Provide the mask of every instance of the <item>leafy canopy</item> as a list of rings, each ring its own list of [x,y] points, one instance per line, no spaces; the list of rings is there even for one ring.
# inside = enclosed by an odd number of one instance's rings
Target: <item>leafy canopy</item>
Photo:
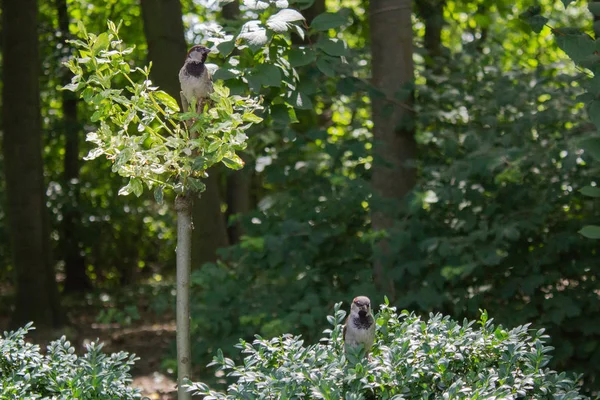
[[[162,201],[164,187],[180,193],[187,189],[202,192],[205,187],[200,179],[205,177],[207,169],[220,162],[233,169],[242,169],[243,162],[236,152],[245,148],[246,131],[251,125],[263,121],[254,113],[261,108],[258,99],[230,94],[229,89],[216,83],[211,99],[213,104],[207,112],[199,114],[192,112],[180,113],[176,100],[153,85],[149,78],[151,65],[145,68],[131,67],[126,57],[133,51],[133,47],[126,47],[118,35],[119,27],[108,21],[108,31],[97,35],[90,33],[81,25],[79,30],[82,40],[70,41],[78,49],[79,55],[66,64],[75,75],[65,89],[80,92],[80,96],[96,109],[90,121],[100,123],[99,129],[88,134],[87,140],[96,145],[85,159],[93,159],[103,154],[113,163],[112,170],[122,176],[130,178],[129,183],[120,190],[120,194],[134,193],[137,197],[143,193],[143,184],[155,189],[155,196],[158,201]],[[185,125],[182,121],[192,122]]]

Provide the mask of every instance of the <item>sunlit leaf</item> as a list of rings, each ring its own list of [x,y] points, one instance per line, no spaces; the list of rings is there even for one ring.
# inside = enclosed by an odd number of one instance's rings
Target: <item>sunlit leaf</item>
[[[290,23],[304,20],[304,17],[298,11],[291,9],[282,9],[277,14],[273,15],[267,20],[266,25],[271,29],[276,32],[280,33],[287,32],[289,28]]]
[[[154,97],[155,96],[172,110],[175,111],[180,111],[179,105],[175,99],[165,92],[161,90],[158,90],[153,93]]]

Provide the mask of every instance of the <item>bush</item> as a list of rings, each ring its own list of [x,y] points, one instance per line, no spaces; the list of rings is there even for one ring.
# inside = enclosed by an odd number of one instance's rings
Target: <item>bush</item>
[[[136,358],[124,352],[115,353],[108,356],[101,351],[103,345],[94,343],[86,345],[87,353],[79,358],[75,353],[75,349],[64,336],[48,345],[46,354],[40,354],[40,346],[25,342],[27,332],[34,329],[31,323],[15,332],[5,332],[0,341],[0,399],[83,399],[87,400],[100,399],[142,399],[137,390],[130,388],[131,378],[129,371]]]
[[[242,340],[238,346],[246,356],[242,365],[237,366],[219,351],[211,364],[216,365],[236,381],[227,388],[227,394],[211,390],[205,383],[194,383],[188,388],[208,399],[302,398],[323,399],[529,399],[585,399],[578,391],[576,380],[546,368],[552,348],[544,345],[546,338],[542,330],[531,330],[527,324],[510,330],[492,324],[484,311],[480,317],[480,329],[474,329],[475,322],[465,321],[461,324],[441,315],[431,315],[428,323],[404,310],[399,316],[394,308],[383,304],[377,318],[378,335],[371,356],[356,363],[347,362],[344,355],[341,331],[345,315],[338,302],[335,307],[335,316],[327,317],[334,329],[328,329],[322,343],[305,347],[299,336],[285,335],[267,341],[259,337],[251,344]]]

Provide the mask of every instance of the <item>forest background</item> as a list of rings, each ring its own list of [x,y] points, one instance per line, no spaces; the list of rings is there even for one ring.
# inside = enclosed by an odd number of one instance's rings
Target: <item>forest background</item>
[[[482,309],[507,327],[527,323],[548,330],[555,348],[554,368],[585,373],[585,389],[597,390],[600,359],[600,284],[598,277],[598,224],[595,147],[598,121],[600,84],[581,59],[598,56],[598,2],[544,1],[468,1],[252,0],[222,2],[182,0],[100,0],[4,1],[2,11],[2,134],[0,236],[0,302],[3,326],[21,326],[32,320],[41,331],[73,326],[73,336],[106,335],[118,345],[117,329],[128,329],[138,354],[157,353],[153,342],[136,335],[145,327],[173,321],[176,227],[172,193],[156,196],[115,173],[111,162],[92,153],[86,134],[96,126],[95,107],[60,89],[71,82],[71,73],[63,64],[74,51],[67,40],[75,38],[83,25],[90,32],[105,32],[107,20],[122,21],[120,33],[124,43],[135,46],[131,66],[152,62],[151,80],[178,99],[178,72],[190,44],[203,43],[215,48],[208,60],[219,68],[215,75],[234,93],[263,95],[265,121],[249,129],[243,170],[213,169],[205,181],[206,190],[194,206],[192,301],[193,360],[199,376],[217,348],[230,352],[237,339],[293,332],[314,343],[320,336],[334,303],[365,293],[378,305],[386,294],[395,306],[424,314],[433,311],[475,320]],[[249,19],[268,18],[287,6],[299,10],[307,21],[285,38],[265,29],[265,39],[284,41],[282,54],[252,53],[262,36],[248,26]],[[172,329],[167,329],[157,369],[171,372],[175,365]],[[233,35],[240,33],[250,46],[249,52],[234,50]],[[298,86],[289,86],[290,66],[298,73]],[[132,194],[118,196],[125,185]],[[574,27],[588,35],[576,37]],[[584,40],[573,45],[566,38]]]

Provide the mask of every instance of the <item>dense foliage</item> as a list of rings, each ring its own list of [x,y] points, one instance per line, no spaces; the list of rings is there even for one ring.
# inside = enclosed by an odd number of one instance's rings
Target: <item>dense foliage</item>
[[[531,322],[537,327],[546,327],[557,345],[556,364],[582,372],[596,369],[594,362],[585,368],[582,364],[596,356],[596,346],[581,348],[578,344],[597,333],[600,326],[590,315],[600,306],[596,291],[600,289],[595,264],[596,244],[578,234],[583,220],[594,220],[592,204],[578,193],[597,173],[577,144],[591,132],[584,115],[574,98],[582,92],[571,84],[577,77],[561,74],[558,67],[505,71],[496,67],[493,61],[502,48],[492,46],[490,54],[464,53],[449,60],[443,77],[422,72],[429,84],[416,86],[419,134],[421,182],[404,205],[396,205],[399,219],[390,235],[393,251],[386,262],[392,265],[398,290],[395,304],[422,312],[443,311],[455,316],[473,317],[482,306],[493,311],[498,320],[510,327]],[[368,228],[370,192],[366,182],[369,172],[364,166],[368,151],[351,135],[360,130],[338,123],[333,127],[348,131],[348,136],[338,136],[335,146],[324,146],[327,156],[319,159],[314,147],[320,136],[298,138],[293,151],[283,152],[265,170],[265,180],[277,189],[263,200],[263,208],[244,217],[247,237],[226,252],[225,263],[205,266],[195,274],[193,322],[202,333],[196,351],[199,356],[216,347],[229,347],[240,333],[248,339],[256,332],[267,337],[289,331],[301,333],[309,340],[315,340],[328,307],[336,299],[351,299],[357,292],[377,296],[371,282],[371,271],[365,268],[376,255],[371,244],[377,240]],[[278,187],[284,166],[308,160],[285,174],[285,188]]]
[[[213,45],[210,58],[217,82],[232,95],[259,95],[263,98],[260,125],[247,128],[248,145],[241,154],[248,180],[249,210],[235,216],[228,192],[233,175],[219,170],[219,209],[243,226],[243,236],[222,250],[219,262],[193,266],[192,311],[194,365],[202,369],[218,347],[228,354],[240,337],[250,341],[256,333],[267,339],[290,331],[311,343],[318,341],[327,313],[336,301],[352,299],[358,293],[381,299],[371,280],[374,260],[390,267],[396,290],[391,303],[422,316],[440,312],[459,320],[476,318],[479,309],[487,309],[504,327],[530,324],[549,333],[556,352],[550,367],[584,373],[584,390],[597,390],[600,353],[598,243],[577,233],[586,225],[589,238],[598,235],[598,161],[600,154],[596,130],[599,120],[598,40],[591,38],[595,3],[542,0],[531,10],[532,1],[485,0],[467,1],[416,0],[413,16],[415,75],[412,125],[417,137],[417,183],[404,201],[390,203],[395,225],[387,232],[373,233],[370,213],[380,205],[370,185],[374,156],[371,99],[382,94],[369,84],[372,72],[367,1],[263,0],[210,2],[182,1],[187,42]],[[167,205],[158,205],[150,195],[117,197],[120,187],[139,195],[142,184],[122,169],[134,154],[148,154],[148,139],[131,120],[131,143],[112,144],[110,134],[99,142],[118,163],[100,157],[79,165],[80,177],[74,182],[63,178],[65,122],[59,94],[61,67],[76,46],[63,46],[53,6],[42,0],[40,10],[42,45],[42,105],[45,173],[53,246],[60,278],[64,276],[62,221],[74,207],[78,212],[76,236],[81,246],[85,270],[95,289],[143,283],[152,287],[128,287],[124,293],[93,304],[113,305],[112,299],[123,298],[122,305],[99,313],[101,321],[126,323],[139,317],[136,300],[148,297],[159,314],[173,306],[174,215]],[[110,89],[117,99],[128,102],[136,91],[153,96],[159,89],[147,85],[148,70],[135,70],[135,65],[147,65],[148,47],[139,1],[83,0],[69,3],[71,37],[106,30],[106,20],[124,20],[119,33],[123,44],[106,42],[108,35],[94,38],[98,59],[121,68],[135,77],[133,86],[117,76]],[[139,98],[123,107],[108,103],[108,93],[93,80],[88,86],[74,84],[93,105],[78,103],[82,157],[97,145],[82,141],[86,133],[98,130],[98,117],[112,117],[134,104],[147,109],[149,98]],[[0,209],[0,254],[2,282],[11,281],[13,269],[6,230],[7,215]],[[440,50],[434,54],[426,37],[431,21],[425,11],[440,12]],[[226,17],[221,5],[239,3],[239,13]],[[376,250],[383,235],[392,249],[385,257]],[[417,318],[410,315],[400,322],[399,335]],[[78,186],[80,198],[73,204],[71,188]],[[325,352],[323,357],[342,371],[343,367]],[[174,152],[185,149],[185,141],[178,137]],[[161,171],[163,158],[147,165]],[[172,356],[167,356],[163,366],[172,367]],[[450,325],[434,316],[430,323]],[[147,126],[152,129],[160,124],[156,118]],[[176,109],[164,108],[174,120]],[[133,91],[116,93],[128,85]],[[310,347],[311,358],[320,347]]]
[[[70,342],[63,337],[50,343],[45,352],[41,352],[39,346],[26,341],[25,336],[33,327],[29,324],[13,332],[5,332],[0,338],[0,397],[7,399],[83,399],[95,400],[108,399],[141,399],[141,395],[129,386],[132,380],[129,371],[135,360],[135,356],[122,352],[107,355],[102,352],[102,344],[92,343],[86,345],[86,353],[82,356],[78,356]]]
[[[211,363],[233,380],[226,393],[213,391],[204,383],[190,384],[190,389],[208,399],[308,398],[321,399],[426,399],[430,398],[475,399],[559,398],[564,399],[583,399],[573,377],[547,369],[551,347],[544,345],[547,337],[542,330],[532,330],[526,325],[509,330],[488,320],[487,313],[482,314],[479,328],[475,328],[475,321],[459,323],[440,314],[432,315],[426,323],[412,313],[404,312],[397,314],[395,308],[384,305],[376,317],[378,333],[371,356],[356,362],[347,361],[343,351],[341,330],[345,315],[337,303],[334,316],[327,317],[333,328],[326,330],[322,343],[305,346],[301,337],[288,334],[270,339],[258,337],[251,344],[242,340],[238,346],[244,356],[243,364],[237,365],[220,352]]]

